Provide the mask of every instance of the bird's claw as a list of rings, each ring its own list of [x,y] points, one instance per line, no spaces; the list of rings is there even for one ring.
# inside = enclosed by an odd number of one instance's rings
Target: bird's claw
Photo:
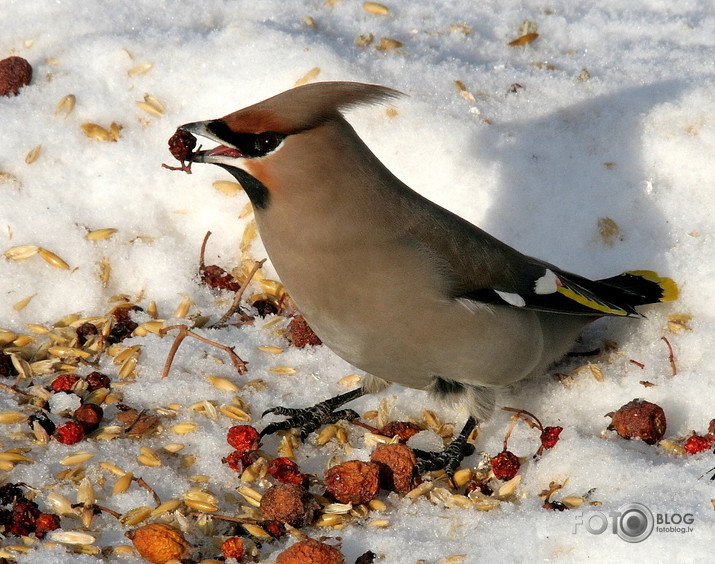
[[[474,445],[466,441],[477,424],[476,419],[470,417],[459,435],[444,449],[438,452],[433,452],[416,449],[414,451],[418,461],[414,471],[418,475],[425,472],[443,469],[450,480],[463,459],[474,453],[475,449]]]

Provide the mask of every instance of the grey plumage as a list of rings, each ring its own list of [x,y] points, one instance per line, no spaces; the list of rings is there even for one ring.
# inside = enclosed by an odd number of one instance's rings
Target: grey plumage
[[[365,145],[340,112],[357,104],[379,102],[397,95],[395,91],[378,86],[338,82],[313,84],[294,89],[217,120],[187,124],[183,129],[220,142],[220,147],[198,153],[193,160],[221,165],[243,183],[254,204],[259,232],[277,273],[305,317],[324,343],[349,362],[371,374],[364,387],[375,390],[389,382],[426,390],[466,408],[471,415],[483,420],[493,409],[496,389],[542,373],[568,350],[584,325],[601,315],[636,315],[634,306],[674,298],[675,284],[646,270],[602,281],[590,281],[518,252],[456,215],[423,198],[396,178]]]

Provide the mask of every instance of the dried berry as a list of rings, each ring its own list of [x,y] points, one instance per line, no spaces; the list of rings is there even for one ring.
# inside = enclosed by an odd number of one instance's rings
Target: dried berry
[[[94,391],[98,389],[105,388],[109,388],[111,383],[109,377],[99,372],[94,371],[87,375],[85,378],[87,382],[89,391]]]
[[[83,427],[85,432],[88,433],[98,428],[100,422],[103,416],[103,409],[97,405],[88,403],[82,405],[73,412],[73,419]]]
[[[81,424],[74,421],[69,421],[58,427],[57,428],[53,436],[58,442],[69,445],[75,444],[83,439],[85,435],[84,427]]]
[[[58,515],[46,513],[41,513],[36,520],[36,525],[35,534],[37,538],[43,538],[46,533],[60,528],[60,518]]]
[[[422,431],[422,428],[418,425],[412,422],[394,421],[388,423],[380,429],[378,431],[379,434],[389,437],[398,436],[401,443],[405,443],[414,435]]]
[[[385,489],[401,493],[405,493],[411,490],[414,485],[414,472],[417,461],[415,454],[410,448],[402,444],[385,444],[377,447],[371,455],[371,461],[377,464],[379,468],[380,485]]]
[[[230,427],[227,433],[227,442],[238,451],[245,454],[246,453],[256,451],[260,446],[260,436],[257,430],[253,427],[249,425],[239,425]]]
[[[715,419],[712,419],[709,424],[707,436],[713,441],[715,441]]]
[[[225,559],[232,558],[239,561],[243,558],[245,550],[243,538],[234,536],[226,539],[221,545],[221,550]]]
[[[712,444],[711,440],[707,437],[701,436],[696,434],[692,434],[684,443],[683,447],[688,453],[692,454],[696,454],[702,452],[711,448]]]
[[[73,387],[76,382],[80,380],[79,376],[69,373],[61,374],[54,379],[50,385],[51,389],[55,392],[72,392]]]
[[[296,543],[277,556],[276,560],[276,564],[345,564],[345,560],[342,554],[335,548],[312,539],[307,539]]]
[[[312,330],[305,319],[302,315],[298,315],[292,318],[287,329],[287,337],[291,344],[292,345],[299,348],[303,348],[308,345],[315,346],[322,344],[322,342],[318,336]]]
[[[505,480],[509,480],[515,477],[519,470],[520,464],[518,457],[509,451],[503,451],[491,459],[491,465],[493,473],[497,479]]]
[[[31,429],[34,429],[34,423],[36,422],[43,428],[47,435],[52,436],[55,432],[56,426],[52,420],[48,416],[45,412],[39,411],[32,415],[28,418],[28,422]]]
[[[360,556],[356,559],[355,564],[374,564],[375,560],[377,559],[377,555],[371,551],[367,551]]]
[[[302,485],[306,485],[308,477],[300,472],[296,463],[285,457],[279,457],[270,462],[267,468],[267,472],[277,480],[283,483]]]
[[[0,61],[0,96],[14,96],[19,94],[20,88],[30,83],[32,79],[33,70],[29,62],[23,58],[16,56],[12,56]]]
[[[260,317],[264,317],[268,315],[276,315],[279,311],[279,307],[269,299],[259,299],[252,302],[252,307],[256,309],[257,313]]]
[[[274,520],[264,522],[263,527],[270,536],[274,538],[279,538],[286,533],[286,529],[284,523]]]
[[[351,503],[355,505],[368,502],[378,496],[380,485],[380,468],[376,463],[353,460],[331,467],[325,474],[324,479],[328,493],[338,501],[342,503]]]
[[[199,270],[199,274],[202,282],[214,288],[224,289],[236,292],[240,289],[240,285],[236,279],[229,273],[222,268],[216,265],[210,265],[206,266],[201,266]]]
[[[79,346],[83,346],[86,342],[89,336],[98,335],[98,331],[97,327],[93,323],[86,322],[76,328],[77,341]]]
[[[0,377],[13,377],[18,375],[18,372],[15,368],[12,362],[11,356],[7,354],[0,350]]]
[[[314,520],[314,516],[319,506],[311,494],[302,486],[291,484],[281,484],[270,487],[263,495],[260,502],[260,508],[266,518],[279,521],[297,527],[309,524]]]
[[[620,408],[617,412],[606,414],[612,417],[611,425],[607,426],[609,430],[614,430],[623,438],[629,439],[639,438],[648,444],[654,444],[663,438],[666,430],[666,418],[663,409],[656,404],[639,399],[635,399]]]
[[[114,308],[111,313],[112,317],[114,318],[115,322],[107,338],[108,344],[115,344],[120,342],[131,335],[138,324],[131,319],[129,315],[130,311],[142,311],[141,307],[131,304],[124,304]]]
[[[189,556],[191,546],[185,539],[181,531],[171,526],[158,523],[153,523],[128,532],[124,535],[130,539],[139,553],[147,560],[153,564],[163,564],[171,560],[180,560]]]
[[[21,488],[17,485],[13,483],[6,483],[0,487],[0,505],[9,505],[14,503],[18,500],[24,499],[24,494]]]
[[[197,139],[189,132],[178,128],[177,130],[170,138],[168,142],[170,152],[174,158],[181,162],[181,167],[174,167],[164,164],[162,166],[170,170],[181,170],[191,175],[191,160],[194,155],[193,149],[196,147]],[[189,161],[187,165],[185,161]]]
[[[36,522],[41,513],[36,503],[27,500],[23,500],[15,504],[12,509],[11,523],[5,527],[5,533],[20,536],[24,536],[29,534],[35,530],[36,526]]]
[[[222,462],[229,465],[228,466],[237,473],[241,473],[254,462],[250,453],[246,453],[241,451],[234,451],[226,457],[222,458]]]
[[[482,494],[486,496],[492,496],[493,492],[492,488],[487,484],[483,482],[479,482],[475,480],[472,480],[466,484],[464,496],[467,496],[474,491],[477,490]]]
[[[560,434],[563,430],[563,428],[559,426],[550,426],[544,428],[540,436],[541,444],[544,449],[550,449],[555,446],[559,439]]]

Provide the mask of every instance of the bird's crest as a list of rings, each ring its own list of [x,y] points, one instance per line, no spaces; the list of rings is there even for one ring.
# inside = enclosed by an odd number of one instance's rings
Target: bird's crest
[[[236,112],[226,115],[222,120],[235,132],[259,134],[267,131],[271,131],[288,135],[312,128],[323,122],[337,117],[344,111],[357,105],[378,103],[403,95],[399,92],[383,86],[353,82],[318,82],[294,88]]]

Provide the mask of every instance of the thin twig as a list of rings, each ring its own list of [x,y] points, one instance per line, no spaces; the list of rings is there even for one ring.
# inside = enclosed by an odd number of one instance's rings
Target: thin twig
[[[17,387],[6,385],[7,384],[0,383],[0,389],[7,391],[14,394],[22,395],[28,397],[32,397],[32,394],[16,388]]]
[[[668,339],[664,336],[660,338],[666,343],[669,351],[669,357],[668,359],[671,366],[673,376],[677,376],[677,368],[675,362],[674,352],[672,347]]]
[[[266,261],[266,258],[259,261],[255,261],[252,268],[249,272],[246,279],[235,294],[233,302],[229,309],[222,316],[218,321],[217,325],[225,323],[239,308],[241,299],[253,277]]]
[[[209,229],[206,234],[203,240],[200,251],[200,260],[199,271],[202,272],[205,268],[205,251],[209,237],[210,237],[212,233]]]
[[[246,363],[237,355],[232,347],[216,342],[199,335],[188,329],[188,326],[182,324],[165,327],[161,329],[159,333],[162,337],[170,330],[178,328],[179,332],[169,351],[162,373],[162,378],[167,377],[172,363],[176,353],[182,341],[188,336],[195,338],[202,342],[220,349],[227,353],[237,370],[239,374],[244,374],[247,370]]]
[[[137,482],[137,484],[145,489],[150,492],[158,508],[158,506],[162,503],[160,498],[154,490],[143,478],[140,477],[136,478],[136,477],[132,479]]]

